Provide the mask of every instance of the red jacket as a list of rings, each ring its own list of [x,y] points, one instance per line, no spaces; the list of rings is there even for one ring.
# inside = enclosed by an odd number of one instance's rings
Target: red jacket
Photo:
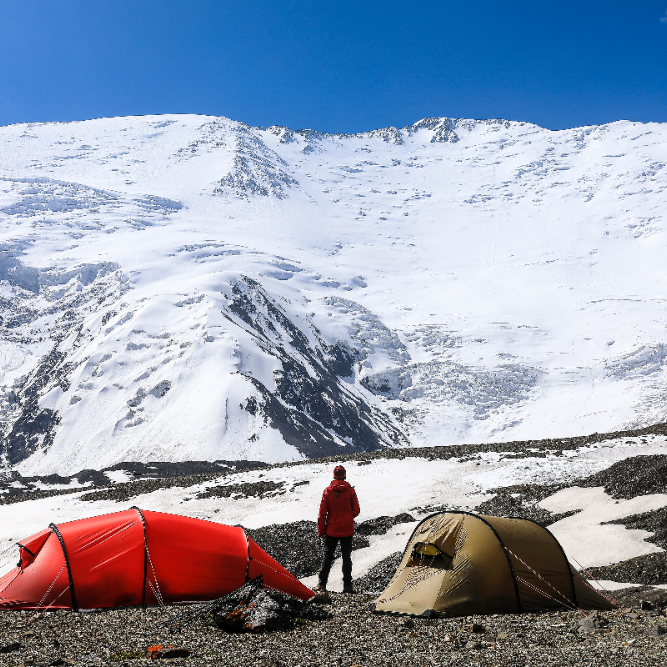
[[[347,537],[354,533],[354,518],[359,515],[360,509],[355,490],[347,481],[334,479],[329,486],[324,490],[320,506],[318,521],[318,536]]]

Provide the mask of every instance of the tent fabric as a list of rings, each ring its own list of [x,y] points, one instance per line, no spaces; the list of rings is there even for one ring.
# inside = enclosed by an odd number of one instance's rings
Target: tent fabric
[[[54,525],[18,543],[20,554],[19,565],[0,579],[0,609],[70,609],[77,610],[211,600],[224,596],[261,573],[265,586],[305,600],[315,595],[246,535],[244,529],[187,517],[132,508],[125,511]]]
[[[414,615],[442,616],[543,611],[568,608],[595,609],[611,609],[614,605],[587,584],[585,580],[572,569],[558,541],[546,528],[531,520],[478,515],[464,512],[434,513],[419,524],[409,540],[396,573],[375,604],[376,611]]]

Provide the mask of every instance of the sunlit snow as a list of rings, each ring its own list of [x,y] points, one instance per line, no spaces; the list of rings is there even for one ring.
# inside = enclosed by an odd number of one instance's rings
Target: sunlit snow
[[[356,135],[333,135],[276,127],[259,129],[223,118],[175,115],[0,127],[0,417],[3,421],[3,461],[25,473],[70,473],[123,461],[238,460],[284,461],[357,449],[512,440],[603,432],[665,421],[665,304],[667,283],[664,222],[666,125],[625,122],[553,132],[525,122],[427,119],[402,130],[392,128]]]

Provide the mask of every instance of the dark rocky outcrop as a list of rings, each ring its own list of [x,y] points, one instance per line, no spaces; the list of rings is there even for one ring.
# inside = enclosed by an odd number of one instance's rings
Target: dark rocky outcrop
[[[340,344],[328,345],[313,325],[307,333],[295,325],[278,302],[271,298],[256,280],[245,276],[232,284],[230,300],[225,315],[251,332],[261,349],[279,360],[281,369],[275,373],[276,392],[271,391],[258,379],[248,372],[242,371],[252,383],[261,397],[260,401],[247,401],[243,407],[254,416],[260,410],[271,426],[279,430],[284,440],[309,458],[353,451],[371,451],[408,443],[406,437],[387,415],[367,403],[359,393],[352,390],[344,380],[353,374],[354,354]]]

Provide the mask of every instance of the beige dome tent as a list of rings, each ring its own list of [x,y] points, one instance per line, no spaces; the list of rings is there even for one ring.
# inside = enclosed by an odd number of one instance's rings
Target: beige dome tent
[[[559,609],[611,609],[614,605],[596,591],[577,573],[573,571],[558,541],[546,528],[531,520],[475,515],[464,511],[432,514],[419,524],[410,538],[397,571],[385,590],[376,601],[376,611],[425,616],[457,616],[479,614],[528,612]]]

